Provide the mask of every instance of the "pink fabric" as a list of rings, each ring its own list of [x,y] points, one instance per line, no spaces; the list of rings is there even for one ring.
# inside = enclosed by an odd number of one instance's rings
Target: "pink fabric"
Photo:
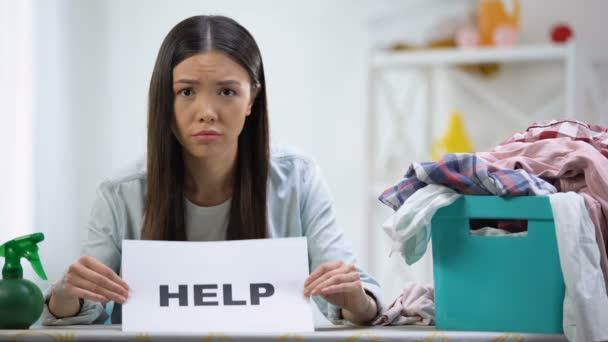
[[[431,286],[408,282],[405,287],[402,294],[372,323],[375,325],[434,325],[435,313],[434,292],[434,288]]]
[[[493,151],[477,153],[478,157],[497,167],[511,169],[523,169],[532,174],[553,182],[560,192],[572,191],[583,195],[588,210],[596,228],[596,238],[600,252],[602,272],[608,289],[608,260],[606,254],[606,239],[608,235],[608,160],[597,147],[587,142],[566,137],[562,137],[531,142],[513,142],[497,146]]]
[[[523,132],[516,133],[499,145],[503,145],[515,142],[532,142],[540,140],[558,138],[563,137],[586,142],[592,145],[606,157],[608,157],[608,128],[596,125],[589,125],[576,120],[562,119],[560,120],[554,120],[537,122],[530,126]]]

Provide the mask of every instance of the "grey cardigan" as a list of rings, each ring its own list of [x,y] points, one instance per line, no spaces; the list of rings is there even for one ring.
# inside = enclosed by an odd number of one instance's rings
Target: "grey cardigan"
[[[357,263],[343,233],[336,223],[333,201],[319,169],[312,159],[292,149],[284,147],[272,147],[268,184],[268,235],[272,238],[306,236],[308,244],[309,265],[311,272],[321,264],[330,261],[341,260],[347,263]],[[146,186],[146,169],[144,161],[138,161],[117,176],[106,180],[99,186],[88,224],[88,237],[83,249],[83,255],[92,255],[115,271],[120,274],[122,239],[141,239]],[[45,305],[41,320],[43,325],[95,324],[104,322],[108,317],[105,309],[101,303],[85,300],[79,314],[73,317],[59,319],[53,316]],[[382,297],[379,285],[375,280],[359,268],[360,278],[366,291],[376,299],[380,311],[382,307]],[[331,322],[338,323],[342,319],[339,308],[327,302],[320,297],[312,297],[320,310]],[[112,323],[121,323],[121,305],[115,304],[112,314]],[[45,293],[48,300],[52,288]]]

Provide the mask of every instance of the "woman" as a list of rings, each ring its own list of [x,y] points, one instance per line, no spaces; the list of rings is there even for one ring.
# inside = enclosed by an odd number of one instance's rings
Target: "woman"
[[[289,150],[276,148],[270,151],[265,80],[261,55],[255,41],[248,31],[232,19],[219,16],[197,16],[186,19],[173,28],[162,43],[153,72],[149,91],[147,165],[138,163],[124,173],[100,184],[88,227],[88,239],[81,258],[70,266],[65,276],[49,291],[42,321],[47,325],[101,323],[108,317],[101,303],[116,302],[112,315],[113,324],[121,321],[120,305],[128,299],[128,285],[120,278],[121,240],[127,239],[170,240],[225,240],[307,236],[310,267],[315,270],[305,281],[305,295],[312,296],[325,316],[332,321],[343,319],[360,324],[369,323],[379,312],[381,295],[378,283],[354,265],[355,259],[345,244],[343,234],[336,226],[332,201],[317,167],[309,158]]]

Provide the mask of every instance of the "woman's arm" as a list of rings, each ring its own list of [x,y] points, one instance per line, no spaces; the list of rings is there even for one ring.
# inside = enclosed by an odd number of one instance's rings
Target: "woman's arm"
[[[63,297],[57,292],[53,291],[49,300],[48,305],[48,309],[51,314],[57,318],[62,318],[76,316],[81,309],[81,302],[79,298],[75,297],[67,296]]]
[[[121,304],[125,302],[128,295],[128,285],[111,269],[92,256],[83,256],[75,263],[70,266],[66,274],[53,290],[49,302],[48,309],[55,317],[60,318],[75,316],[80,310],[82,304],[80,299],[87,299],[93,301],[105,303],[111,300]]]
[[[308,241],[310,269],[314,271],[305,284],[308,293],[323,300],[326,304],[319,303],[321,310],[330,321],[337,322],[342,319],[346,319],[354,323],[366,323],[372,320],[378,313],[382,306],[382,294],[378,283],[361,269],[355,266],[356,260],[345,237],[343,232],[336,223],[335,212],[332,198],[316,164],[308,160],[304,160],[301,187],[302,198],[301,207],[301,214],[303,231]],[[330,286],[335,286],[327,289],[322,294],[321,289]],[[315,287],[318,292],[312,292]]]
[[[308,278],[305,283],[305,295],[320,295],[327,301],[340,307],[343,318],[357,324],[368,324],[378,315],[378,307],[375,299],[368,295],[363,288],[358,271],[355,265],[351,264],[345,264],[340,261],[326,263],[318,267]]]
[[[120,263],[120,255],[118,227],[119,221],[115,216],[118,199],[114,195],[112,184],[103,182],[98,189],[96,197],[87,226],[88,234],[86,243],[83,249],[83,256],[68,268],[62,279],[55,283],[50,291],[46,291],[46,300],[47,304],[41,318],[42,325],[89,324],[107,316],[101,303],[111,300],[121,303],[128,294],[128,287],[117,274]]]
[[[342,308],[342,314],[345,319],[354,323],[359,324],[369,324],[377,316],[379,311],[375,300],[370,296],[366,294],[366,299],[367,305],[363,309],[363,310],[358,312],[354,311],[350,311],[346,309]]]

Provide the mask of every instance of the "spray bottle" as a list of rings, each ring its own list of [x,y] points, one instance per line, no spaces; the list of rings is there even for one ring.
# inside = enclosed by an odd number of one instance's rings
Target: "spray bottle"
[[[32,282],[23,278],[23,270],[21,266],[21,258],[26,258],[31,264],[34,270],[41,279],[47,280],[47,278],[39,258],[37,244],[45,239],[43,233],[35,233],[11,240],[0,246],[0,257],[5,257],[5,263],[2,272],[2,280],[0,280],[0,329],[28,329],[40,316],[42,312],[44,304],[44,299],[42,293],[38,287]]]

